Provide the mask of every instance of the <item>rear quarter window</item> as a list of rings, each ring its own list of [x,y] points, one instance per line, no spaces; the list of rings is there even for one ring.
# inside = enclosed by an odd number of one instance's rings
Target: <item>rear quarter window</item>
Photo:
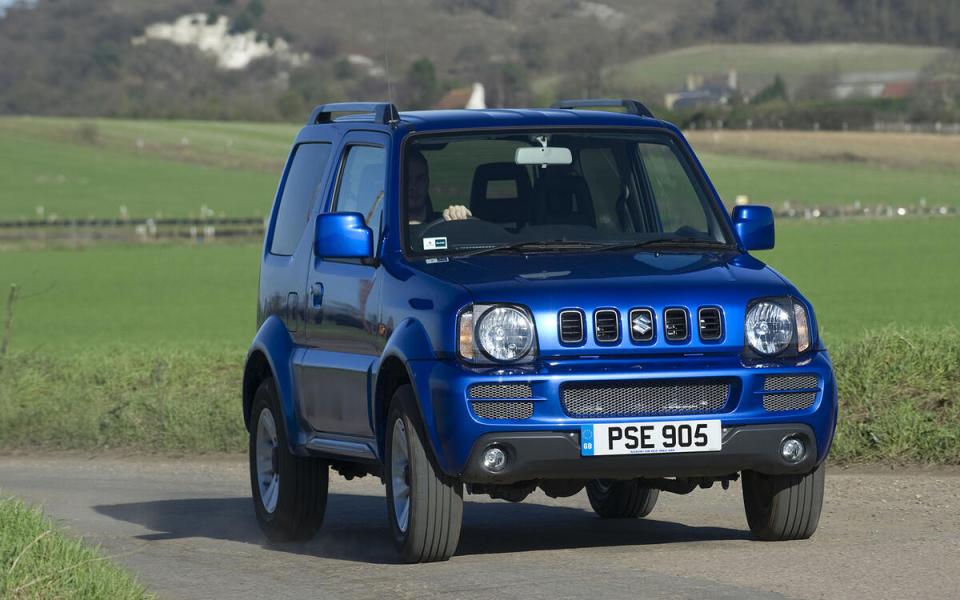
[[[331,152],[331,145],[327,143],[305,143],[297,147],[282,191],[273,230],[273,235],[270,250],[270,254],[290,256],[294,253],[310,218],[310,214],[322,186],[324,176]]]

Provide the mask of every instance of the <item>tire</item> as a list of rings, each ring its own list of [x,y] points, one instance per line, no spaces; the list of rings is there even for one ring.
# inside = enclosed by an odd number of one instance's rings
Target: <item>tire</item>
[[[461,483],[438,475],[428,457],[416,427],[410,416],[415,406],[413,391],[409,385],[403,385],[394,394],[386,423],[386,454],[385,469],[387,488],[387,510],[396,548],[404,562],[413,563],[447,561],[454,553],[458,544],[461,530],[463,503]]]
[[[824,491],[825,463],[804,475],[765,475],[746,470],[741,478],[745,511],[750,530],[758,539],[766,541],[777,541],[807,539],[816,531],[821,511]]]
[[[278,396],[273,380],[269,378],[261,384],[254,397],[249,438],[249,462],[252,493],[257,521],[267,538],[273,542],[306,541],[313,538],[322,523],[327,502],[329,469],[326,462],[315,458],[294,456],[288,449],[287,436]],[[258,463],[258,443],[261,447]]]
[[[653,510],[658,500],[659,490],[643,486],[638,478],[626,481],[608,480],[591,480],[586,487],[589,501],[596,514],[602,518],[609,519],[619,519],[645,517]]]

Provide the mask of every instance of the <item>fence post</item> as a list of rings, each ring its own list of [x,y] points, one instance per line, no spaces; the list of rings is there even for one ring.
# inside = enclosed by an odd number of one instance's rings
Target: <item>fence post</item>
[[[5,355],[8,347],[12,328],[14,306],[18,289],[16,284],[11,284],[11,286],[6,307],[6,315],[4,325],[4,331],[2,341],[0,341],[0,356]]]

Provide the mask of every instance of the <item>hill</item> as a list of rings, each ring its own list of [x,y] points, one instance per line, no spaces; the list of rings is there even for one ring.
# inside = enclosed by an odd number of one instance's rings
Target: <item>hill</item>
[[[677,87],[687,72],[713,72],[737,65],[750,85],[759,85],[781,71],[794,78],[825,69],[916,69],[928,62],[941,46],[957,43],[960,9],[952,0],[848,0],[840,4],[829,0],[676,0],[669,3],[647,0],[332,0],[320,6],[309,0],[71,0],[32,0],[10,4],[0,19],[0,113],[265,120],[298,119],[313,104],[322,100],[386,98],[388,89],[403,107],[427,107],[450,88],[477,80],[486,83],[488,104],[496,106],[544,103],[557,93],[596,95]]]

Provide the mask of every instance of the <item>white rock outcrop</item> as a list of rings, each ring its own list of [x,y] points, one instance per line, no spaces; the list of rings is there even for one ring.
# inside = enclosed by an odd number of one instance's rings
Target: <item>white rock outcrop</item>
[[[258,32],[251,30],[240,33],[230,33],[230,20],[225,16],[221,15],[208,24],[208,16],[204,13],[194,13],[181,16],[172,23],[154,23],[145,28],[144,35],[131,39],[133,45],[142,44],[149,40],[160,40],[183,46],[192,46],[214,57],[220,69],[237,70],[245,68],[256,58],[271,57],[293,66],[299,66],[309,61],[309,53],[295,53],[283,38],[275,38],[271,45],[266,39],[258,40]]]

